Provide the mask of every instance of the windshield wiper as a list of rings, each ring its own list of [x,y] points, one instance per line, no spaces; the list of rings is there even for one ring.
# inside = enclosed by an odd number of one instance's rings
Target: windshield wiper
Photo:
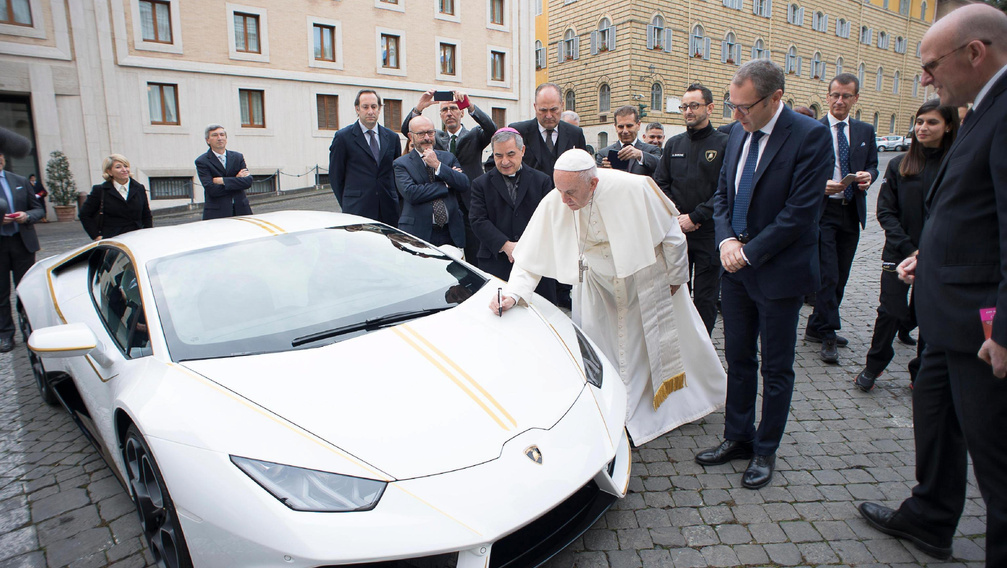
[[[393,313],[359,322],[319,332],[296,338],[290,343],[293,348],[310,343],[359,331],[374,331],[398,323],[436,313],[455,307],[456,306],[444,306],[442,307]]]

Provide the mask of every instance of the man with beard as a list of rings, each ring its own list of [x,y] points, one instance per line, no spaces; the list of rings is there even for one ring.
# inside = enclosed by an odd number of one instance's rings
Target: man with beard
[[[608,158],[610,152],[615,151],[619,160],[627,162],[626,171],[640,175],[653,176],[660,159],[660,148],[643,142],[638,139],[640,124],[639,112],[635,106],[626,105],[615,111],[614,120],[618,141],[604,148],[599,152],[602,157],[601,167],[606,168],[613,167]]]
[[[698,83],[689,86],[682,98],[681,108],[688,131],[669,139],[654,177],[658,185],[679,209],[678,221],[687,239],[690,275],[690,285],[695,305],[711,335],[716,321],[720,276],[720,263],[716,245],[713,218],[714,195],[716,191],[728,136],[714,129],[708,118],[714,107],[712,91]]]

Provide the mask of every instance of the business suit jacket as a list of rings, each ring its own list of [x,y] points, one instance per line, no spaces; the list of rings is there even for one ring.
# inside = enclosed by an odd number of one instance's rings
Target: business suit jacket
[[[208,149],[206,153],[199,156],[195,161],[197,175],[204,190],[203,220],[253,214],[245,191],[250,188],[254,180],[251,176],[235,177],[242,170],[247,168],[242,153],[225,150],[226,169],[220,162],[212,150]],[[224,184],[216,184],[211,180],[215,177],[221,177]]]
[[[661,148],[656,146],[645,143],[638,139],[632,145],[643,152],[642,158],[643,164],[635,160],[630,161],[629,168],[629,173],[653,177],[654,173],[659,165],[661,156]],[[600,150],[599,155],[603,158],[608,158],[609,151],[613,150],[620,151],[624,145],[618,141]]]
[[[128,185],[127,199],[123,199],[111,180],[93,186],[91,192],[79,212],[79,218],[88,236],[94,239],[99,236],[105,238],[112,237],[135,230],[153,227],[152,217],[144,186],[131,178]]]
[[[849,130],[846,134],[850,148],[849,164],[851,173],[866,171],[870,173],[872,181],[877,180],[879,175],[878,166],[879,162],[877,148],[875,141],[875,131],[872,125],[849,117]],[[867,215],[866,196],[867,192],[854,188],[854,197],[860,222],[862,228],[866,226]],[[830,148],[831,146],[831,131],[828,114],[819,121],[830,129]],[[834,169],[835,161],[835,152],[832,152],[833,158],[831,163]],[[832,180],[832,169],[828,178]]]
[[[473,230],[481,242],[477,258],[495,258],[507,240],[517,243],[539,203],[553,188],[552,180],[543,173],[528,167],[522,167],[516,193],[516,199],[512,201],[502,174],[495,168],[472,182],[470,218]]]
[[[539,129],[538,119],[534,118],[526,121],[512,123],[510,127],[516,129],[524,139],[525,149],[523,164],[540,171],[552,178],[554,165],[557,157],[567,150],[574,148],[586,149],[586,143],[582,128],[560,121],[557,127],[558,134],[554,154],[549,153]]]
[[[401,145],[399,135],[380,125],[376,126],[379,138],[380,160],[375,161],[366,137],[361,128],[358,120],[335,133],[330,147],[329,176],[330,184],[343,212],[373,219],[392,226],[397,225],[400,206],[392,164],[401,154]]]
[[[757,285],[768,299],[779,299],[799,296],[816,291],[819,286],[818,224],[822,203],[822,191],[834,168],[833,154],[828,129],[813,119],[796,113],[785,106],[778,118],[755,172],[747,220],[748,241],[743,250],[750,264],[737,272],[736,276]],[[732,128],[716,194],[714,215],[717,243],[736,236],[732,227],[736,189],[736,174],[747,133],[742,127]]]
[[[464,217],[459,206],[459,196],[468,192],[471,184],[465,174],[451,168],[460,167],[456,157],[449,152],[435,150],[441,165],[434,181],[429,181],[426,166],[419,154],[414,150],[394,161],[394,169],[396,185],[403,198],[403,209],[398,225],[400,229],[425,240],[430,240],[433,227],[433,210],[432,201],[438,197],[444,200],[448,214],[448,229],[454,245],[460,248],[465,246],[465,234]]]
[[[490,116],[476,106],[471,105],[471,115],[478,125],[470,129],[462,125],[457,135],[455,155],[466,175],[471,181],[484,174],[482,155],[484,150],[489,143],[497,128]],[[451,134],[445,130],[435,130],[435,150],[450,151]],[[402,126],[402,132],[407,132],[409,122],[418,115],[413,108],[407,115]],[[468,196],[464,196],[464,207],[468,208]]]
[[[19,237],[27,250],[32,253],[38,252],[40,245],[33,224],[41,220],[45,214],[41,203],[25,178],[9,171],[4,171],[14,202],[13,207],[5,202],[5,198],[0,188],[0,214],[12,213],[22,211],[28,215],[29,219],[28,223],[18,224],[18,230],[14,236]]]
[[[976,353],[984,340],[978,310],[996,306],[997,312],[993,322],[992,339],[1002,346],[1007,346],[1007,268],[1001,260],[1007,245],[1007,162],[1001,153],[1007,145],[1007,75],[1003,75],[992,87],[963,123],[956,140],[948,151],[927,196],[927,214],[920,240],[915,289],[919,327],[928,344],[942,350]]]

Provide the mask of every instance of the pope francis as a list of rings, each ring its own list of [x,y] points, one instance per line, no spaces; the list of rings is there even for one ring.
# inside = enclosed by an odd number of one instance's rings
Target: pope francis
[[[500,306],[494,297],[489,307],[496,313],[531,299],[539,278],[550,277],[573,286],[573,318],[618,369],[628,392],[627,427],[634,444],[638,446],[724,406],[727,378],[705,327],[687,293],[677,291],[688,279],[687,247],[677,220],[678,210],[650,178],[615,170],[597,170],[594,159],[584,150],[572,149],[560,155],[554,166],[555,189],[540,202],[514,251],[514,266]]]

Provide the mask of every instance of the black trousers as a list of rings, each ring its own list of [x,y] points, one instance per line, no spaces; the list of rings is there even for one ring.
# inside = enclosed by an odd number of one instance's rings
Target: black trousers
[[[808,332],[812,337],[833,338],[841,327],[839,307],[841,303],[860,235],[860,222],[855,202],[851,201],[844,204],[842,200],[826,198],[826,203],[820,223],[820,237],[819,241],[821,286],[816,294],[815,308],[808,322]]]
[[[870,349],[867,355],[866,368],[869,372],[877,375],[884,371],[894,356],[893,341],[900,330],[910,330],[916,326],[915,309],[910,286],[901,281],[896,272],[882,271],[881,275],[879,304]],[[921,355],[925,346],[924,338],[920,336],[917,346],[917,357]],[[916,370],[910,369],[911,375],[915,378]]]
[[[15,326],[11,310],[11,279],[16,288],[22,278],[35,261],[35,254],[27,250],[20,236],[13,236],[0,236],[0,338],[13,338],[15,331]]]
[[[495,256],[487,258],[478,258],[478,264],[479,268],[505,281],[508,281],[513,266],[505,253],[497,253]],[[534,291],[555,305],[557,302],[556,280],[549,278],[542,278]]]
[[[721,264],[716,244],[714,231],[702,230],[686,233],[690,279],[689,287],[693,297],[693,302],[710,335],[716,323],[717,313],[717,301],[719,297]]]
[[[477,265],[477,257],[480,247],[480,243],[478,238],[472,229],[468,210],[461,199],[459,199],[459,207],[463,216],[464,221],[466,242],[464,249],[465,259],[472,264]]]
[[[448,224],[441,227],[434,225],[431,228],[431,234],[428,242],[436,246],[447,245],[458,246],[453,243]]]
[[[795,381],[794,363],[797,328],[803,296],[772,300],[762,295],[757,286],[734,274],[725,273],[722,280],[722,314],[724,325],[726,359],[728,367],[725,418],[725,440],[752,441],[756,455],[769,455],[776,452],[785,430]],[[761,343],[762,404],[761,420],[756,430],[755,424],[755,408],[759,384],[759,348]]]
[[[928,346],[922,354],[922,363],[913,391],[913,416],[916,456],[916,485],[912,490],[912,496],[902,503],[898,513],[932,535],[936,544],[946,546],[950,544],[965,503],[967,480],[967,453],[971,455],[978,486],[987,508],[986,533],[986,565],[990,567],[1007,566],[1007,435],[1007,380],[995,378],[990,367],[975,354],[944,351]]]

